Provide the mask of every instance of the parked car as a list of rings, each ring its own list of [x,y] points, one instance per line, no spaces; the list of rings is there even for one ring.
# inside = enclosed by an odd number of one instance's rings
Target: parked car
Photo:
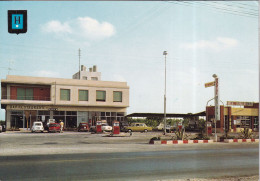
[[[96,126],[90,126],[89,131],[92,132],[96,132]]]
[[[59,123],[50,123],[48,127],[49,127],[48,132],[61,132],[61,127]]]
[[[3,129],[1,125],[0,126],[0,134],[3,130]]]
[[[127,126],[125,129],[129,132],[145,132],[152,131],[152,127],[148,127],[145,123],[132,123],[131,126]]]
[[[78,127],[78,132],[83,131],[89,131],[90,129],[88,123],[80,123]]]
[[[129,125],[128,122],[122,121],[124,122],[120,122],[120,131],[126,131],[126,127],[130,126]]]
[[[49,124],[51,123],[55,123],[55,119],[48,119],[45,125],[44,126],[45,130],[49,131]]]
[[[160,123],[157,127],[157,128],[159,131],[163,131],[164,129],[164,123]],[[172,129],[171,125],[167,124],[166,127],[166,132],[170,132],[173,128]]]
[[[112,126],[110,126],[106,123],[102,123],[101,127],[102,131],[108,131],[108,132],[112,131]]]
[[[31,131],[32,133],[37,132],[43,132],[44,130],[43,123],[39,121],[35,121],[37,122],[33,122],[33,125]]]

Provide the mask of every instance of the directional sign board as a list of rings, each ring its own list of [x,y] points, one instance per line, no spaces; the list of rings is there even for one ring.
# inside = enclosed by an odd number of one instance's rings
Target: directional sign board
[[[205,88],[213,86],[215,86],[215,81],[211,82],[205,83]]]
[[[27,31],[27,10],[8,10],[8,32],[11,33],[19,34],[20,33],[26,33]]]

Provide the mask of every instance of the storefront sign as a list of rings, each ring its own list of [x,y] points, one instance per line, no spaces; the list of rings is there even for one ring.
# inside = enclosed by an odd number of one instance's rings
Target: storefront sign
[[[205,83],[205,88],[213,86],[215,86],[215,81],[211,82]]]
[[[25,105],[9,105],[8,104],[7,109],[12,110],[46,110],[46,107],[44,106],[39,106]]]
[[[253,106],[253,103],[251,102],[246,102],[232,101],[227,101],[227,105],[232,106],[232,105],[235,106]]]

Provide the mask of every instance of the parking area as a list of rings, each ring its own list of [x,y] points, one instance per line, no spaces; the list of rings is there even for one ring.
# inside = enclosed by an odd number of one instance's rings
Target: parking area
[[[131,137],[129,133],[123,133],[119,136],[113,137],[109,137],[109,133],[101,134],[93,134],[89,132],[73,132],[53,133],[49,133],[13,132],[4,132],[0,134],[0,156],[13,155],[33,155],[56,154],[90,153],[103,153],[126,152],[160,151],[175,150],[183,150],[216,149],[220,149],[241,147],[242,148],[256,147],[259,145],[256,143],[248,143],[244,144],[242,143],[232,144],[220,143],[193,145],[195,144],[187,145],[148,145],[150,139],[155,136],[162,136],[162,132],[150,132],[146,133],[134,132]],[[174,133],[169,133],[168,136],[170,137],[174,135]]]

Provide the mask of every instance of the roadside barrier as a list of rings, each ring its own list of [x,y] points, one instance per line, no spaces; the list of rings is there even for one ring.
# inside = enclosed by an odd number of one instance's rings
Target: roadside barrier
[[[150,140],[149,144],[156,144],[154,145],[163,144],[191,144],[212,143],[215,141],[211,140]],[[227,143],[246,143],[255,142],[259,142],[259,139],[224,139],[224,142]]]
[[[255,142],[259,142],[259,139],[224,139],[224,142],[227,143],[242,143]]]
[[[193,144],[208,143],[213,143],[213,140],[150,140],[149,144],[157,144],[155,145],[160,144]]]

